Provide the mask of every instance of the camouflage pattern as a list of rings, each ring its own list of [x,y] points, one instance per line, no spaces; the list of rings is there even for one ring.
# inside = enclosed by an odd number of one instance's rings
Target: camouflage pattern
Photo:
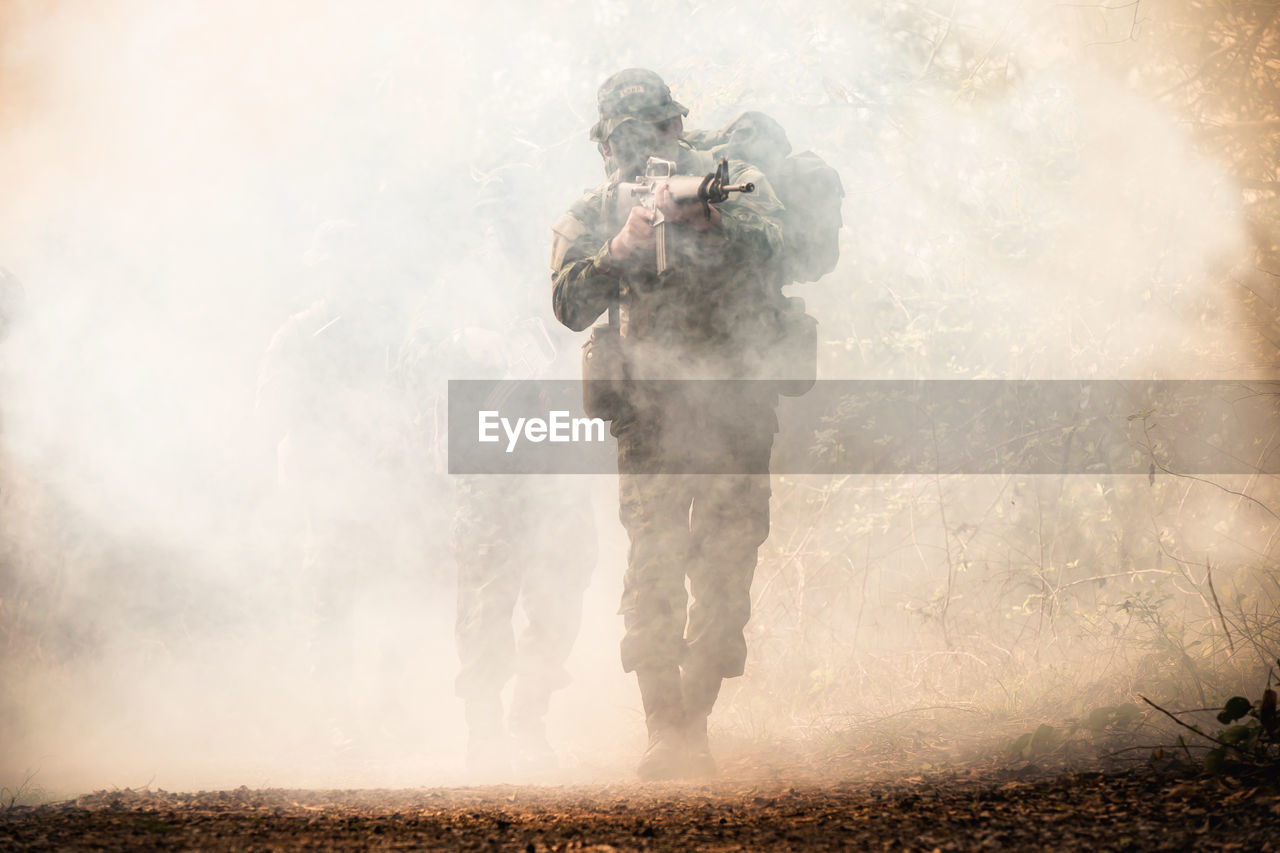
[[[621,607],[625,628],[620,654],[625,672],[679,665],[732,678],[743,674],[747,652],[743,631],[750,616],[750,591],[759,548],[768,536],[770,487],[768,476],[626,475],[620,476],[620,518],[631,539]],[[762,441],[755,450],[767,456],[770,444]]]
[[[751,584],[759,546],[768,535],[768,459],[777,422],[774,412],[778,395],[765,383],[680,384],[658,397],[634,398],[610,425],[619,447],[620,516],[631,540],[621,608],[626,630],[622,645],[623,669],[651,672],[678,665],[730,677],[742,674],[747,649],[742,631],[749,617]],[[558,320],[573,330],[584,330],[618,299],[630,378],[747,378],[759,375],[761,342],[773,339],[783,300],[771,264],[783,251],[780,205],[763,173],[745,163],[730,161],[730,180],[755,182],[755,194],[736,196],[719,206],[720,225],[701,234],[686,226],[668,226],[668,273],[657,276],[653,252],[637,252],[625,260],[612,255],[609,243],[623,223],[609,220],[602,203],[608,184],[586,193],[553,227],[553,306]],[[681,174],[706,174],[715,168],[710,156],[681,142],[676,163]],[[705,464],[742,472],[728,475],[681,475],[670,472],[694,470]],[[689,578],[692,606],[684,589]]]
[[[845,194],[839,174],[811,150],[795,154],[784,130],[778,122],[764,113],[749,111],[741,114],[717,131],[697,131],[685,136],[698,149],[708,151],[712,156],[749,161],[770,177],[774,191],[784,206],[783,221],[787,244],[784,263],[777,266],[782,283],[816,281],[835,269],[839,256],[839,236],[842,225],[842,201]]]
[[[776,421],[773,408],[777,398],[767,384],[686,383],[663,388],[664,400],[633,399],[629,412],[614,425],[619,447],[620,518],[631,539],[621,609],[626,630],[622,645],[622,663],[626,671],[679,665],[724,677],[741,676],[747,654],[743,631],[750,614],[750,590],[759,548],[768,536],[770,486],[767,471]],[[688,576],[692,606],[687,599],[684,577]],[[703,470],[742,472],[702,474]]]
[[[586,193],[553,226],[553,309],[562,323],[577,332],[585,329],[605,311],[612,300],[622,298],[624,336],[638,343],[677,348],[679,355],[715,360],[720,378],[752,375],[743,369],[784,304],[769,262],[782,251],[783,239],[779,218],[783,210],[763,173],[748,164],[730,160],[730,181],[755,183],[755,193],[735,196],[719,206],[720,227],[701,235],[683,228],[668,228],[669,273],[658,277],[653,253],[637,253],[624,260],[613,257],[608,244],[623,223],[610,220],[603,208],[607,182]],[[705,174],[714,170],[713,157],[681,143],[676,160],[680,174]]]
[[[276,459],[282,509],[296,525],[296,536],[283,543],[283,560],[296,576],[303,605],[307,610],[307,640],[313,677],[332,729],[333,746],[350,746],[352,736],[373,735],[363,724],[362,704],[389,700],[353,686],[371,670],[356,632],[356,613],[416,566],[413,559],[422,552],[409,515],[414,504],[413,484],[403,477],[408,465],[407,414],[394,381],[391,359],[400,336],[398,315],[392,306],[377,302],[326,296],[287,320],[270,340],[258,379],[257,410],[266,430],[278,439]]]
[[[504,477],[457,477],[456,484],[457,507],[454,519],[453,544],[458,572],[457,611],[455,630],[460,667],[456,682],[456,694],[465,699],[498,694],[512,677],[516,677],[515,699],[510,711],[511,718],[542,718],[551,692],[570,683],[564,666],[580,627],[582,598],[596,560],[594,521],[586,495],[559,479],[524,476]],[[512,617],[518,600],[527,622],[518,639],[514,634]]]
[[[398,316],[390,307],[374,303],[345,303],[326,297],[289,319],[273,336],[260,369],[256,407],[269,432],[281,438],[278,448],[278,477],[281,488],[314,518],[374,524],[383,517],[388,495],[395,493],[408,448],[407,413],[395,384],[394,357],[400,336]]]
[[[688,109],[672,99],[670,91],[659,75],[647,69],[633,68],[617,72],[603,83],[598,92],[598,111],[600,119],[590,132],[592,141],[601,142],[608,140],[619,125],[628,120],[655,123],[688,114]]]
[[[509,681],[515,681],[506,723],[520,751],[541,740],[551,693],[570,683],[565,664],[579,631],[583,596],[596,562],[594,517],[584,484],[571,478],[520,476],[453,476],[455,504],[451,533],[457,576],[455,638],[460,667],[455,682],[456,694],[464,700],[470,734],[468,762],[474,771],[498,770],[507,759],[500,694]],[[400,379],[409,397],[420,439],[441,475],[446,471],[447,418],[443,412],[448,378],[503,377],[533,379],[554,355],[554,347],[538,319],[524,317],[498,331],[474,327],[455,329],[442,336],[420,328],[408,337],[399,360]],[[513,629],[513,614],[519,603],[526,622],[518,637]]]

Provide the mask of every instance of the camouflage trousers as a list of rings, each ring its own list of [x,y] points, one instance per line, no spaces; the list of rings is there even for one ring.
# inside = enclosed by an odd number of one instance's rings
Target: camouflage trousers
[[[743,674],[747,652],[744,630],[750,615],[750,591],[760,547],[768,537],[770,485],[767,471],[775,421],[769,420],[766,428],[741,431],[727,447],[717,443],[709,452],[726,454],[719,469],[754,473],[679,474],[648,472],[671,469],[653,463],[652,445],[643,435],[628,431],[619,435],[620,517],[630,541],[620,613],[624,618],[625,634],[620,647],[624,671],[679,665],[731,678]]]
[[[580,627],[583,595],[596,561],[596,539],[590,503],[582,487],[571,480],[529,476],[459,477],[456,484],[457,509],[454,521],[453,542],[458,572],[455,638],[461,666],[456,681],[456,694],[465,699],[495,696],[514,675],[517,679],[515,704],[532,705],[523,709],[513,707],[513,712],[541,716],[551,693],[569,682],[564,666]],[[527,622],[517,639],[513,624],[513,613],[518,602]]]

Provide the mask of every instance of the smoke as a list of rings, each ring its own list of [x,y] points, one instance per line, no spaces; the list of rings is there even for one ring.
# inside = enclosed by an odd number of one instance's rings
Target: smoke
[[[549,226],[604,171],[586,131],[595,120],[595,88],[609,73],[634,64],[657,69],[691,112],[689,127],[716,128],[747,108],[777,117],[797,150],[814,149],[841,173],[846,191],[841,267],[818,284],[798,287],[821,324],[820,375],[829,378],[1086,378],[1231,376],[1239,357],[1229,304],[1216,283],[1246,249],[1235,188],[1170,115],[1091,60],[1092,24],[1064,7],[996,1],[978,4],[762,4],[741,11],[683,2],[474,5],[143,2],[6,5],[0,17],[0,262],[23,279],[27,306],[1,353],[0,489],[4,728],[0,784],[38,770],[37,782],[53,793],[108,786],[427,784],[461,779],[465,725],[454,693],[452,485],[422,443],[424,410],[396,398],[400,344],[418,332],[431,348],[467,326],[503,333],[536,316],[559,351],[546,374],[575,379],[579,338],[558,327],[550,313]],[[291,317],[336,293],[313,252],[318,227],[337,220],[354,223],[363,272],[353,302],[376,307],[377,321],[353,331],[332,376],[383,366],[373,403],[317,392],[308,417],[379,413],[312,458],[338,463],[301,486],[281,480],[281,426],[262,403],[268,345]],[[577,481],[592,497],[600,553],[570,668],[575,683],[552,701],[551,740],[580,775],[625,773],[640,742],[638,697],[617,666],[615,613],[626,540],[617,525],[614,481]],[[305,555],[317,535],[353,556],[335,585],[355,667],[345,677],[315,673],[314,572]],[[848,607],[885,624],[884,648],[931,644],[901,608],[922,592],[888,585],[850,597]],[[768,674],[795,652],[776,593],[758,583],[751,666]],[[807,709],[768,707],[778,684],[745,679],[745,701],[722,715],[724,732],[787,731]],[[775,506],[775,541],[811,526],[831,548],[848,549],[851,532],[800,499]],[[951,523],[974,523],[1007,484],[957,484]],[[346,704],[362,731],[356,752],[329,749],[334,708]],[[857,546],[899,541],[910,520],[886,509]],[[499,372],[498,364],[441,366],[431,382]],[[936,581],[945,543],[936,533],[919,565]],[[794,566],[766,547],[761,579]],[[889,486],[888,507],[921,488],[914,480]],[[351,332],[321,319],[299,337]],[[316,529],[318,503],[333,523]]]

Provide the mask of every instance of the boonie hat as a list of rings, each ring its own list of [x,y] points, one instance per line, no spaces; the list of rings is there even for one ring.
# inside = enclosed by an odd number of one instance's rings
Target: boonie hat
[[[617,127],[627,120],[637,120],[650,123],[657,123],[679,116],[688,116],[688,109],[672,99],[669,89],[658,74],[647,69],[631,68],[616,73],[604,81],[598,91],[599,120],[590,130],[590,139],[597,142],[605,142]]]

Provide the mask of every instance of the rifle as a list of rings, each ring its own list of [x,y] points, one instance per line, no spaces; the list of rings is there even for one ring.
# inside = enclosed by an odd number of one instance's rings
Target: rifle
[[[612,222],[624,222],[634,206],[641,206],[653,212],[653,225],[655,229],[657,273],[661,276],[667,269],[666,220],[656,205],[656,189],[666,183],[673,202],[681,204],[702,203],[705,216],[710,217],[710,205],[726,201],[733,192],[750,193],[755,191],[754,183],[729,184],[727,159],[722,158],[715,171],[702,177],[676,174],[676,163],[661,158],[649,157],[644,175],[634,181],[614,184],[605,194],[604,211]],[[615,418],[629,396],[626,364],[620,332],[620,306],[616,298],[608,305],[608,323],[594,327],[590,337],[583,347],[583,410],[590,416],[610,420]]]
[[[710,219],[710,205],[725,202],[733,192],[752,193],[755,188],[753,183],[728,184],[728,160],[722,157],[715,171],[702,177],[676,174],[676,164],[672,161],[649,156],[644,176],[638,176],[634,182],[621,182],[610,187],[605,197],[605,208],[616,222],[625,221],[632,207],[642,206],[654,213],[653,226],[656,232],[657,271],[659,276],[667,270],[665,218],[656,205],[656,190],[661,183],[667,185],[672,201],[678,204],[701,203],[706,217]]]

